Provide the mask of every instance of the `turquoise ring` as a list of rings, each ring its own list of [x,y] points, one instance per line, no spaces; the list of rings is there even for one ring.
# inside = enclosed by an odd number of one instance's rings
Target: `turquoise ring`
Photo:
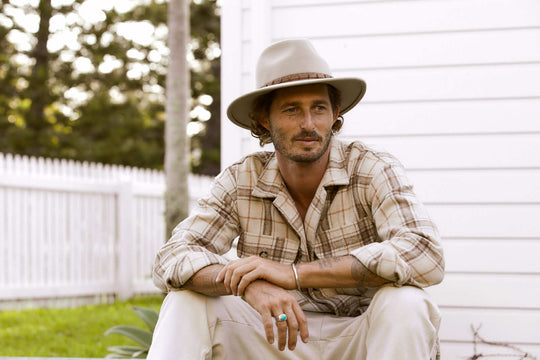
[[[286,313],[285,315],[284,313],[279,315],[276,318],[276,322],[280,322],[288,320],[287,319]]]

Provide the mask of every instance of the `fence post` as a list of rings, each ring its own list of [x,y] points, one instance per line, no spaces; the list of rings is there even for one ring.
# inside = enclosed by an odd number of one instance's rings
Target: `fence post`
[[[116,257],[117,261],[115,286],[119,299],[124,300],[134,296],[134,258],[135,254],[134,223],[133,193],[131,182],[123,181],[119,184],[118,197],[117,215],[118,227],[118,239],[116,247]]]

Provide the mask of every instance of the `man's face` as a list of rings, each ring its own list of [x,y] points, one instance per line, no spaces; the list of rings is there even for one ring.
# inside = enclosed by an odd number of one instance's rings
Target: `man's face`
[[[315,84],[288,88],[277,90],[274,99],[270,108],[268,121],[263,124],[270,132],[275,149],[282,155],[292,161],[303,163],[313,162],[321,158],[328,148],[332,134],[331,130],[339,112],[333,113],[328,93],[328,87],[324,84]]]

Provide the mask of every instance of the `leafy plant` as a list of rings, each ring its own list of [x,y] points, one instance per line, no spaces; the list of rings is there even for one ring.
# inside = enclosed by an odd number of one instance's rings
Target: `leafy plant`
[[[111,352],[105,358],[120,359],[124,359],[128,358],[137,359],[145,359],[148,353],[152,340],[153,333],[158,319],[158,312],[152,309],[133,306],[133,309],[136,314],[147,326],[148,330],[141,329],[133,326],[123,325],[115,326],[109,329],[105,333],[105,335],[114,334],[118,334],[129,338],[139,344],[141,346],[113,346],[106,349]]]

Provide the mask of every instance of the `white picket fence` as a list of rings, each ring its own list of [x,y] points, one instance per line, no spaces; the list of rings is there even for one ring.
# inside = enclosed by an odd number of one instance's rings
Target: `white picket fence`
[[[117,295],[123,299],[138,293],[158,292],[151,280],[151,267],[156,251],[165,240],[164,199],[164,172],[120,166],[0,154],[0,301],[14,301],[22,299],[71,298],[98,295]],[[189,182],[191,205],[209,189],[212,178],[190,175]]]

